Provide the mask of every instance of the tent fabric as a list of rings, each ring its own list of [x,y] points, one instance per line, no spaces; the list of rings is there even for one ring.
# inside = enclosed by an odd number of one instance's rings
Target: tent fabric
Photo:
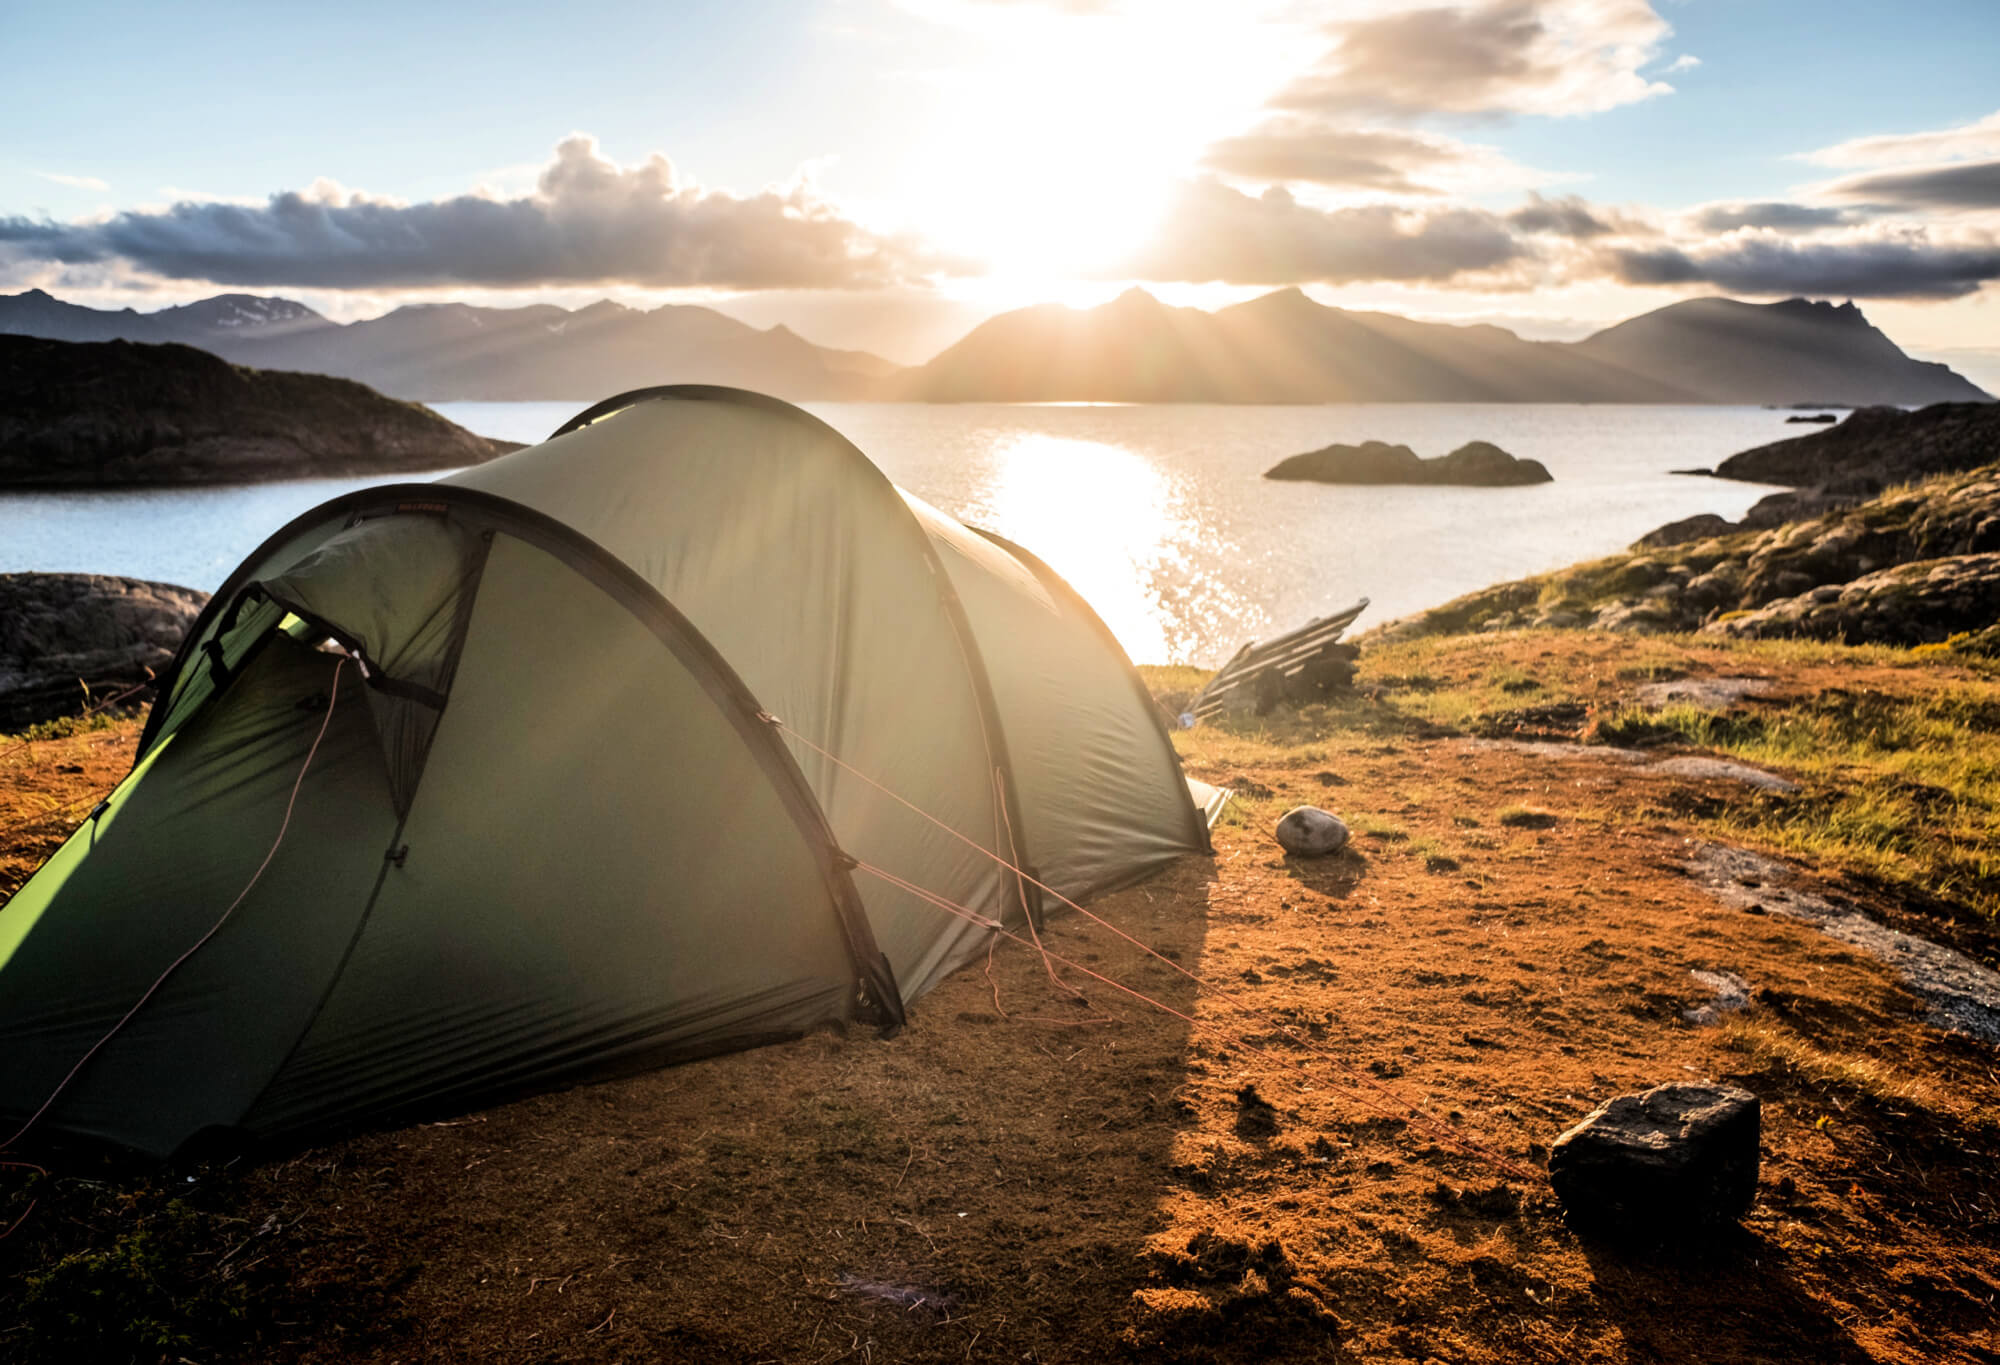
[[[277,576],[256,585],[258,593],[303,619],[337,631],[382,675],[366,690],[388,766],[393,799],[399,815],[407,812],[450,687],[488,542],[461,524],[432,516],[376,519],[342,530]]]
[[[190,634],[149,718],[132,775],[0,912],[0,1115],[22,1120],[236,897],[273,844],[295,779],[297,808],[269,867],[223,926],[77,1075],[42,1121],[47,1128],[164,1157],[205,1135],[292,1140],[791,1037],[829,1023],[899,1024],[909,1003],[989,941],[985,931],[866,874],[877,866],[1003,924],[1056,907],[1000,860],[1023,866],[1071,900],[1134,880],[1207,842],[1207,827],[1132,667],[1088,606],[1037,559],[902,494],[845,439],[799,409],[738,391],[682,387],[625,396],[587,412],[549,441],[438,482],[349,493],[285,526],[233,573]]]
[[[766,712],[940,820],[1014,862],[995,782],[996,736],[982,709],[968,647],[930,563],[928,541],[885,476],[837,433],[790,407],[678,398],[633,403],[552,440],[452,476],[442,482],[495,493],[570,525],[633,569],[686,616],[735,670]],[[845,851],[1005,923],[1024,916],[1016,881],[1002,867],[807,749],[794,753]],[[907,1001],[984,945],[983,931],[865,877],[859,888]]]
[[[904,500],[935,546],[976,637],[997,643],[983,655],[1007,742],[1024,846],[1033,851],[1034,874],[1045,886],[1075,901],[1130,882],[1204,839],[1206,824],[1197,817],[1175,755],[1153,715],[1151,697],[1135,684],[1131,667],[1088,608],[1037,560],[1033,568],[1003,542],[977,534],[907,493]]]

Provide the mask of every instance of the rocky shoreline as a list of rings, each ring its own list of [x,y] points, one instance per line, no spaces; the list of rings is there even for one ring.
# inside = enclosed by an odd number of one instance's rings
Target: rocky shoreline
[[[1740,523],[1705,513],[1651,531],[1626,553],[1531,579],[1499,584],[1379,629],[1376,639],[1522,627],[1619,630],[1645,633],[1698,632],[1741,638],[1781,637],[1902,646],[1949,643],[1972,652],[2000,653],[2000,404],[1943,404],[1913,412],[1862,408],[1838,427],[1734,455],[1716,470],[1717,476],[1808,485],[1762,499]]]
[[[1669,545],[1639,543],[1628,553],[1532,579],[1500,584],[1383,628],[1375,638],[1404,638],[1474,629],[1542,628],[1619,630],[1645,633],[1700,632],[1744,638],[1787,636],[1848,643],[1908,646],[1949,642],[1987,652],[2000,652],[2000,466],[1900,489],[1814,517],[1761,530],[1697,528],[1694,537]]]

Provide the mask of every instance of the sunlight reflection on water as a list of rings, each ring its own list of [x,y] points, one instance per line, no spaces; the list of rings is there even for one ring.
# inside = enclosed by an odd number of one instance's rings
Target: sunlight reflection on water
[[[1157,465],[1131,450],[1096,441],[1024,431],[994,446],[986,476],[970,493],[964,517],[973,524],[1004,528],[1009,538],[1045,549],[1037,552],[1089,601],[1134,658],[1181,658],[1220,617],[1232,614],[1230,602],[1186,599],[1232,597],[1211,581],[1192,574],[1183,547],[1203,533],[1185,495]]]

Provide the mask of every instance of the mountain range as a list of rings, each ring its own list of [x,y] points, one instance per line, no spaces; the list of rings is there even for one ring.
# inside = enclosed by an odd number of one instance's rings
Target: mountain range
[[[261,369],[305,371],[355,379],[394,396],[426,400],[589,400],[658,383],[712,383],[756,389],[793,400],[1054,401],[1277,403],[1415,401],[1917,405],[1991,397],[1946,366],[1911,359],[1852,305],[1794,299],[1762,306],[1714,297],[1681,302],[1635,317],[1575,343],[1527,341],[1500,327],[1449,325],[1325,306],[1290,288],[1212,312],[1169,306],[1136,288],[1095,309],[1039,305],[994,316],[924,365],[905,368],[869,353],[819,347],[782,326],[760,330],[710,308],[677,304],[642,311],[604,300],[574,311],[548,305],[502,309],[456,304],[409,305],[373,319],[341,325],[290,299],[228,294],[150,313],[90,309],[35,290],[0,298],[0,332],[78,341],[179,342]]]

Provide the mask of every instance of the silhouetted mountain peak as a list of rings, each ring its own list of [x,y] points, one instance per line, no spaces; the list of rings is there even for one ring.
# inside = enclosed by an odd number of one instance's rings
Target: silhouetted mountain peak
[[[1421,322],[1391,314],[1354,312],[1323,306],[1294,286],[1213,312],[1169,307],[1136,288],[1093,310],[1029,307],[989,319],[911,376],[910,394],[937,401],[1084,400],[1254,402],[1426,401],[1725,403],[1819,401],[1919,403],[1981,398],[1979,390],[1948,370],[1911,361],[1852,307],[1801,299],[1782,304],[1753,304],[1722,298],[1687,300],[1625,322],[1580,343],[1528,342],[1502,327]]]
[[[1267,293],[1222,311],[1256,316],[1291,319],[1320,319],[1347,311],[1318,303],[1296,285]]]
[[[242,365],[345,376],[401,396],[420,399],[596,399],[608,392],[666,382],[727,383],[796,399],[902,397],[949,401],[1125,400],[1241,403],[1383,401],[1916,404],[1987,397],[1944,366],[1911,360],[1848,302],[1748,303],[1724,298],[1688,299],[1619,324],[1579,343],[1529,342],[1491,325],[1459,326],[1328,307],[1292,287],[1212,312],[1173,306],[1136,286],[1094,309],[1041,304],[993,316],[908,377],[879,356],[820,348],[783,325],[762,330],[703,305],[666,304],[642,312],[603,298],[575,312],[547,304],[502,309],[456,302],[409,304],[379,318],[339,325],[290,300],[234,293],[148,314],[66,304],[38,288],[0,298],[0,331],[61,339],[188,343]]]
[[[162,325],[182,322],[201,327],[231,329],[247,329],[328,322],[323,316],[304,304],[281,297],[231,293],[160,310],[155,316]]]
[[[1793,404],[1808,402],[1905,405],[1986,399],[1986,394],[1950,370],[1910,359],[1850,301],[1842,304],[1798,298],[1763,305],[1709,297],[1674,304],[1615,325],[1577,344],[1576,350],[1604,363],[1662,379],[1710,402]]]
[[[1802,321],[1831,325],[1856,326],[1866,327],[1870,325],[1864,314],[1851,299],[1837,306],[1829,301],[1795,297],[1776,303],[1762,306],[1774,315],[1790,317]]]

